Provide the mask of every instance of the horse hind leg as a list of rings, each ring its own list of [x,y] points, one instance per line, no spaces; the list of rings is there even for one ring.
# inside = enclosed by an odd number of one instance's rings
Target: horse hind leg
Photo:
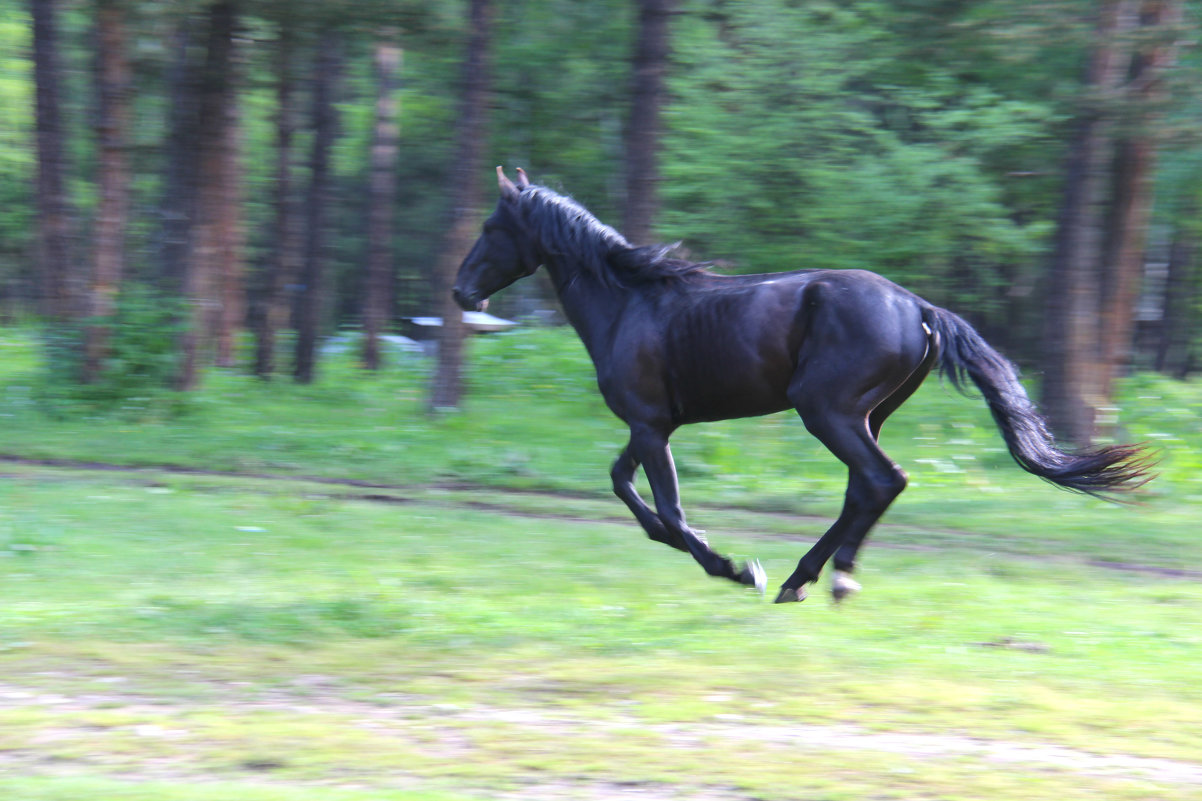
[[[797,408],[807,429],[848,467],[849,477],[843,508],[838,518],[799,562],[797,568],[783,584],[776,599],[777,603],[804,600],[806,584],[816,581],[823,567],[843,544],[849,542],[859,543],[906,485],[906,474],[883,453],[869,427],[869,412],[876,404],[854,403],[848,398],[842,403],[828,395],[803,392],[800,384],[791,395],[798,400]],[[859,587],[844,569],[844,576],[836,576],[839,595],[845,596]]]
[[[930,373],[937,354],[934,348],[928,347],[927,352],[920,364],[901,385],[871,412],[868,419],[869,430],[874,441],[879,441],[880,432],[885,420],[912,396]],[[861,584],[853,578],[857,555],[870,530],[865,528],[859,536],[848,536],[838,548],[833,557],[834,571],[831,584],[832,597],[839,602],[861,590]]]
[[[862,585],[853,576],[851,571],[840,569],[836,567],[831,582],[831,593],[833,600],[838,604],[848,597],[862,591]]]
[[[872,457],[873,465],[867,469],[849,464],[852,473],[845,496],[844,505],[837,520],[800,560],[796,569],[782,585],[776,600],[778,603],[805,599],[805,584],[817,581],[822,569],[842,543],[851,538],[861,541],[896,497],[905,489],[906,475],[881,452],[880,459]],[[837,569],[831,592],[839,600],[859,590],[859,584],[851,576],[850,571]]]

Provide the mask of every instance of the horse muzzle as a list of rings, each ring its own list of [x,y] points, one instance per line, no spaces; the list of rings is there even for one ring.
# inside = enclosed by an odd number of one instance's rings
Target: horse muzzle
[[[487,308],[488,303],[488,299],[478,299],[473,294],[464,292],[460,287],[457,286],[452,289],[452,294],[453,298],[459,307],[465,311],[481,312]]]

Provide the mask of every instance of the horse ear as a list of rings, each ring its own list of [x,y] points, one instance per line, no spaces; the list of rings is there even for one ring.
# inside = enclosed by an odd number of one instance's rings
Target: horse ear
[[[516,200],[519,190],[504,174],[502,166],[498,165],[496,169],[497,173],[500,192],[503,199],[510,200]]]
[[[524,189],[530,185],[530,181],[525,171],[520,166],[517,169],[518,178],[517,185],[519,189]]]

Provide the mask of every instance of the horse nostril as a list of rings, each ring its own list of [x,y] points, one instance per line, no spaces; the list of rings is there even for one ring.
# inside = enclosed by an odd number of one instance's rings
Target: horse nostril
[[[452,288],[452,296],[457,305],[461,308],[467,311],[480,311],[483,306],[486,305],[487,301],[479,302],[466,293],[459,287]]]

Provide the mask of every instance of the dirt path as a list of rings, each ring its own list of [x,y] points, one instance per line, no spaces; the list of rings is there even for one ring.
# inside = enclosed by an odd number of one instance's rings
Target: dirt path
[[[219,479],[225,481],[247,480],[302,492],[308,487],[328,487],[320,495],[334,499],[391,504],[416,504],[453,509],[464,508],[508,516],[547,520],[631,524],[630,517],[617,513],[592,511],[585,514],[526,509],[499,499],[505,496],[545,500],[560,506],[574,502],[609,502],[611,495],[504,488],[463,483],[444,484],[402,485],[346,478],[207,470],[175,465],[132,466],[101,462],[54,459],[34,459],[0,453],[0,464],[104,475],[118,474],[143,484],[157,484],[165,475]],[[1075,562],[1101,569],[1190,580],[1202,580],[1202,570],[1133,562],[1027,554],[991,540],[988,550],[1019,558]],[[695,511],[716,516],[733,511],[742,516],[781,521],[782,528],[795,529],[798,524],[812,524],[816,532],[830,523],[828,518],[803,514],[735,507],[712,507],[705,504],[694,504]],[[877,524],[880,531],[920,532],[970,545],[981,536],[967,531],[885,523]],[[737,523],[724,527],[724,534],[752,539],[785,540],[803,545],[811,541],[797,533],[740,527]],[[875,538],[872,544],[873,549],[916,551],[936,550],[936,546]],[[256,487],[238,486],[239,491],[255,491]],[[205,487],[214,492],[225,487]],[[473,496],[488,495],[484,500]],[[8,477],[22,477],[18,472]]]
[[[447,760],[472,760],[470,741],[464,738],[465,726],[503,727],[516,738],[548,743],[568,739],[620,738],[632,731],[659,737],[668,751],[703,749],[717,744],[750,743],[815,754],[885,753],[915,760],[966,760],[979,764],[981,770],[1046,770],[1111,780],[1148,781],[1164,785],[1202,788],[1202,763],[1123,754],[1097,753],[1046,743],[977,738],[960,734],[868,730],[854,726],[766,721],[739,715],[717,715],[707,720],[673,723],[649,722],[614,708],[590,715],[553,707],[510,707],[423,702],[415,698],[390,698],[380,702],[351,699],[319,691],[296,695],[275,690],[267,697],[246,697],[234,687],[222,707],[203,706],[205,714],[227,714],[229,720],[265,712],[293,714],[304,720],[352,721],[351,725],[384,733],[419,732],[438,745]],[[0,710],[50,711],[69,720],[69,715],[101,710],[110,718],[123,721],[145,740],[182,737],[179,701],[104,692],[73,696],[0,682]],[[512,793],[497,793],[494,797],[558,801],[569,799],[640,799],[644,801],[673,801],[684,797],[704,801],[743,801],[749,797],[730,788],[642,783],[617,783],[591,778],[557,778],[547,775]],[[76,731],[62,722],[21,749],[0,754],[0,769],[26,769],[56,775],[71,775],[71,765],[38,756],[39,745],[96,736],[96,727],[83,724]],[[121,766],[120,777],[138,781],[181,779],[195,780],[194,770],[184,760],[161,760],[142,771]],[[105,765],[105,754],[97,753],[79,767],[91,769]],[[270,777],[272,765],[246,765],[261,778]],[[405,780],[420,785],[422,778],[408,775]],[[312,686],[321,686],[320,677],[310,677]]]

